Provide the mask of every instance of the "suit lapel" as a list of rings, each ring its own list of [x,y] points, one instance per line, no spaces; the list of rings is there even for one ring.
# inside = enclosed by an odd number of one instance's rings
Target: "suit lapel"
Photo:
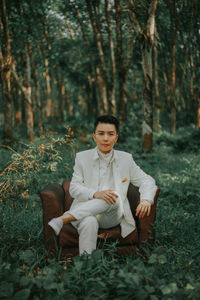
[[[94,154],[92,163],[92,167],[91,174],[92,174],[91,179],[91,188],[95,190],[98,190],[99,178],[99,161],[97,153],[96,148],[94,150]]]
[[[118,156],[115,150],[114,154],[113,169],[113,174],[115,186],[117,192],[121,195],[123,194],[122,192],[122,188],[121,177],[119,164],[118,160]]]

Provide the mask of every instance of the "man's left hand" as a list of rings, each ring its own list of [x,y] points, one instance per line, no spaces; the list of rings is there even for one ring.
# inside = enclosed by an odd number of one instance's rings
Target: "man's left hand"
[[[139,216],[137,217],[142,218],[147,214],[148,217],[150,214],[151,208],[151,204],[150,202],[146,200],[142,200],[139,204],[136,209],[136,216]]]

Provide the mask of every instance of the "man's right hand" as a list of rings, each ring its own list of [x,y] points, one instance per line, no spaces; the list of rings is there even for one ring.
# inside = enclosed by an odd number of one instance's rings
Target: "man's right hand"
[[[98,191],[94,193],[93,197],[98,199],[102,199],[106,201],[109,204],[114,204],[116,202],[116,198],[118,198],[118,196],[114,191],[109,189],[109,190]]]

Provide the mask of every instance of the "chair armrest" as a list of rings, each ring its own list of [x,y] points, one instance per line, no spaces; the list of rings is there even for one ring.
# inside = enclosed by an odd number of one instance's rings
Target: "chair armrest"
[[[127,198],[128,198],[131,211],[134,218],[136,218],[135,214],[136,212],[137,205],[138,205],[140,201],[140,197],[139,188],[130,183],[129,186],[127,194]]]
[[[61,185],[54,183],[52,183],[48,185],[41,191],[40,192],[40,197],[42,201],[43,213],[43,222],[44,234],[45,246],[48,251],[48,256],[52,257],[55,256],[56,247],[57,247],[54,233],[50,226],[49,227],[48,223],[52,218],[57,217],[63,214],[64,199],[65,197],[64,191]]]
[[[155,230],[154,225],[156,217],[156,212],[157,200],[160,190],[158,187],[154,199],[154,203],[151,207],[151,211],[149,216],[146,216],[140,219],[141,218],[137,218],[138,229],[139,237],[139,245],[141,246],[145,244],[145,242],[147,242],[151,244],[153,244],[155,237]]]

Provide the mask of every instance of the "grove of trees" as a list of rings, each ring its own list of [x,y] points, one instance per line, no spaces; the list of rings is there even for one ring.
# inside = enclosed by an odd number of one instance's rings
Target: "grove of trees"
[[[3,128],[2,137],[12,140],[13,132],[20,127],[26,127],[27,137],[31,143],[34,139],[34,135],[42,135],[44,123],[61,124],[69,120],[84,118],[88,120],[99,114],[110,113],[118,116],[122,124],[129,122],[130,113],[140,115],[144,149],[151,150],[153,130],[157,130],[171,122],[170,129],[174,134],[178,124],[185,125],[194,124],[200,128],[200,90],[199,86],[200,68],[200,2],[196,0],[128,0],[124,1],[116,0],[70,0],[65,1],[57,0],[42,1],[36,0],[0,0],[0,67],[1,77],[0,112],[1,124]]]

